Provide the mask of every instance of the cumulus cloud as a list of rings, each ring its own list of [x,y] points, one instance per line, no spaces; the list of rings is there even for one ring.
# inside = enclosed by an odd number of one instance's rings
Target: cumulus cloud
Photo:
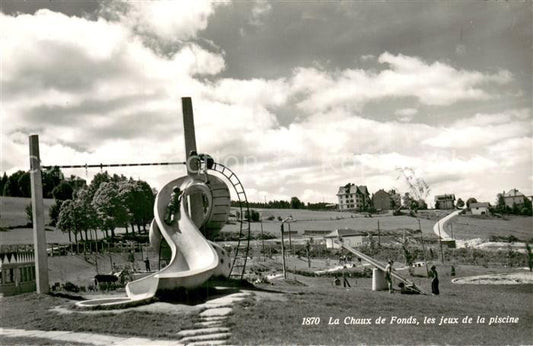
[[[494,74],[475,71],[460,70],[440,62],[436,62],[429,64],[417,57],[410,57],[399,54],[382,53],[377,60],[386,68],[379,72],[373,72],[357,69],[348,69],[331,73],[311,68],[305,68],[297,69],[293,78],[294,89],[304,94],[303,100],[297,105],[304,111],[310,111],[314,109],[322,110],[340,106],[359,110],[367,102],[388,97],[415,97],[421,104],[442,106],[449,105],[466,100],[485,100],[495,96],[488,93],[483,87],[488,83],[505,84],[512,80],[511,73],[503,70]]]
[[[41,10],[32,15],[0,15],[0,29],[4,35],[1,41],[3,98],[0,108],[2,120],[2,166],[4,170],[24,169],[27,165],[27,135],[32,132],[40,133],[42,157],[44,164],[157,161],[181,161],[183,156],[183,136],[180,115],[180,96],[192,96],[199,149],[209,153],[238,172],[252,200],[289,198],[295,195],[306,201],[334,201],[337,186],[349,181],[367,185],[373,191],[398,185],[396,168],[410,165],[439,189],[466,175],[474,177],[466,182],[474,190],[476,178],[502,168],[510,171],[531,163],[531,114],[529,108],[490,113],[480,113],[443,125],[410,122],[420,104],[441,107],[467,100],[484,100],[494,97],[485,86],[511,84],[512,76],[507,72],[489,73],[459,69],[441,62],[426,62],[420,58],[384,53],[377,58],[383,69],[377,71],[354,68],[332,71],[319,67],[296,67],[289,76],[273,79],[259,78],[241,79],[220,77],[227,63],[222,52],[202,47],[195,38],[204,28],[220,3],[159,1],[155,2],[120,2],[118,7],[107,9],[115,14],[92,20]],[[398,98],[412,98],[419,104],[394,111],[397,120],[375,120],[364,113],[364,106],[376,100],[386,101]],[[119,172],[146,179],[157,186],[183,172],[179,167],[138,172],[133,169]],[[164,55],[148,37],[164,42],[177,41]],[[258,3],[251,15],[265,16],[270,11],[268,3]],[[285,112],[292,116],[288,124],[279,120]]]
[[[134,31],[139,33],[153,36],[166,41],[171,41],[186,40],[195,36],[199,31],[204,30],[207,26],[209,17],[215,12],[215,7],[229,3],[226,1],[217,1],[207,0],[185,1],[159,0],[157,1],[120,1],[119,4],[114,3],[106,10],[113,12],[120,20]]]

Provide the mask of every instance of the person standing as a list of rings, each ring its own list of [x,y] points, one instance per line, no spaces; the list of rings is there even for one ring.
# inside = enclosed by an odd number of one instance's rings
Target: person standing
[[[387,265],[385,269],[385,277],[388,285],[389,293],[393,293],[394,289],[393,290],[392,275],[392,269],[393,261],[391,260],[389,260]]]
[[[434,264],[431,268],[430,273],[433,279],[432,280],[431,284],[432,294],[435,295],[439,295],[439,285],[438,274],[436,270],[436,266]]]
[[[150,268],[150,262],[148,257],[146,257],[144,261],[145,262],[145,266],[146,272],[150,272],[151,271]]]

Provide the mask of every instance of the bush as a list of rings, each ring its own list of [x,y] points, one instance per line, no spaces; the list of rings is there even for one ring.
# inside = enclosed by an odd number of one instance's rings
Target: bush
[[[71,292],[75,292],[76,293],[80,291],[79,287],[71,282],[67,281],[63,286],[64,290]]]

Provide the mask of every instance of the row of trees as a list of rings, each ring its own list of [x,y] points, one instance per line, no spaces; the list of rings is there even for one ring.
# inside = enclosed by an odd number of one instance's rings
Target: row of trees
[[[59,185],[54,196],[56,201],[51,207],[49,213],[53,224],[63,232],[68,232],[70,241],[74,235],[75,242],[81,240],[98,239],[97,230],[101,231],[105,237],[115,238],[115,228],[125,226],[127,234],[131,226],[131,231],[135,232],[135,225],[138,232],[146,231],[146,226],[153,218],[153,207],[155,199],[154,192],[148,183],[138,180],[128,179],[124,176],[115,175],[111,176],[106,172],[95,175],[90,185],[77,188],[68,187],[68,183]]]
[[[300,201],[298,197],[291,197],[290,201],[279,200],[275,200],[262,203],[263,202],[249,202],[249,207],[253,208],[270,209],[299,209],[322,210],[331,209],[330,205],[326,203],[305,203]],[[235,201],[231,201],[233,207],[239,207],[239,202]]]
[[[31,197],[30,172],[19,170],[8,176],[5,172],[0,180],[0,194],[3,196],[18,197]],[[59,167],[53,167],[48,169],[42,170],[43,198],[52,198],[54,189],[65,180],[65,178]],[[72,176],[71,180],[80,182],[84,184],[85,180],[81,180]]]

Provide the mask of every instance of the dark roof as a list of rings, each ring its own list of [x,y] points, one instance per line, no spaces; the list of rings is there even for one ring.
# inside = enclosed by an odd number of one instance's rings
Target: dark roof
[[[455,200],[455,195],[453,194],[445,194],[441,195],[436,195],[435,197],[435,201],[442,200]]]
[[[487,209],[490,205],[490,203],[488,202],[480,202],[476,203],[472,203],[470,204],[470,208],[483,207],[487,207]]]

